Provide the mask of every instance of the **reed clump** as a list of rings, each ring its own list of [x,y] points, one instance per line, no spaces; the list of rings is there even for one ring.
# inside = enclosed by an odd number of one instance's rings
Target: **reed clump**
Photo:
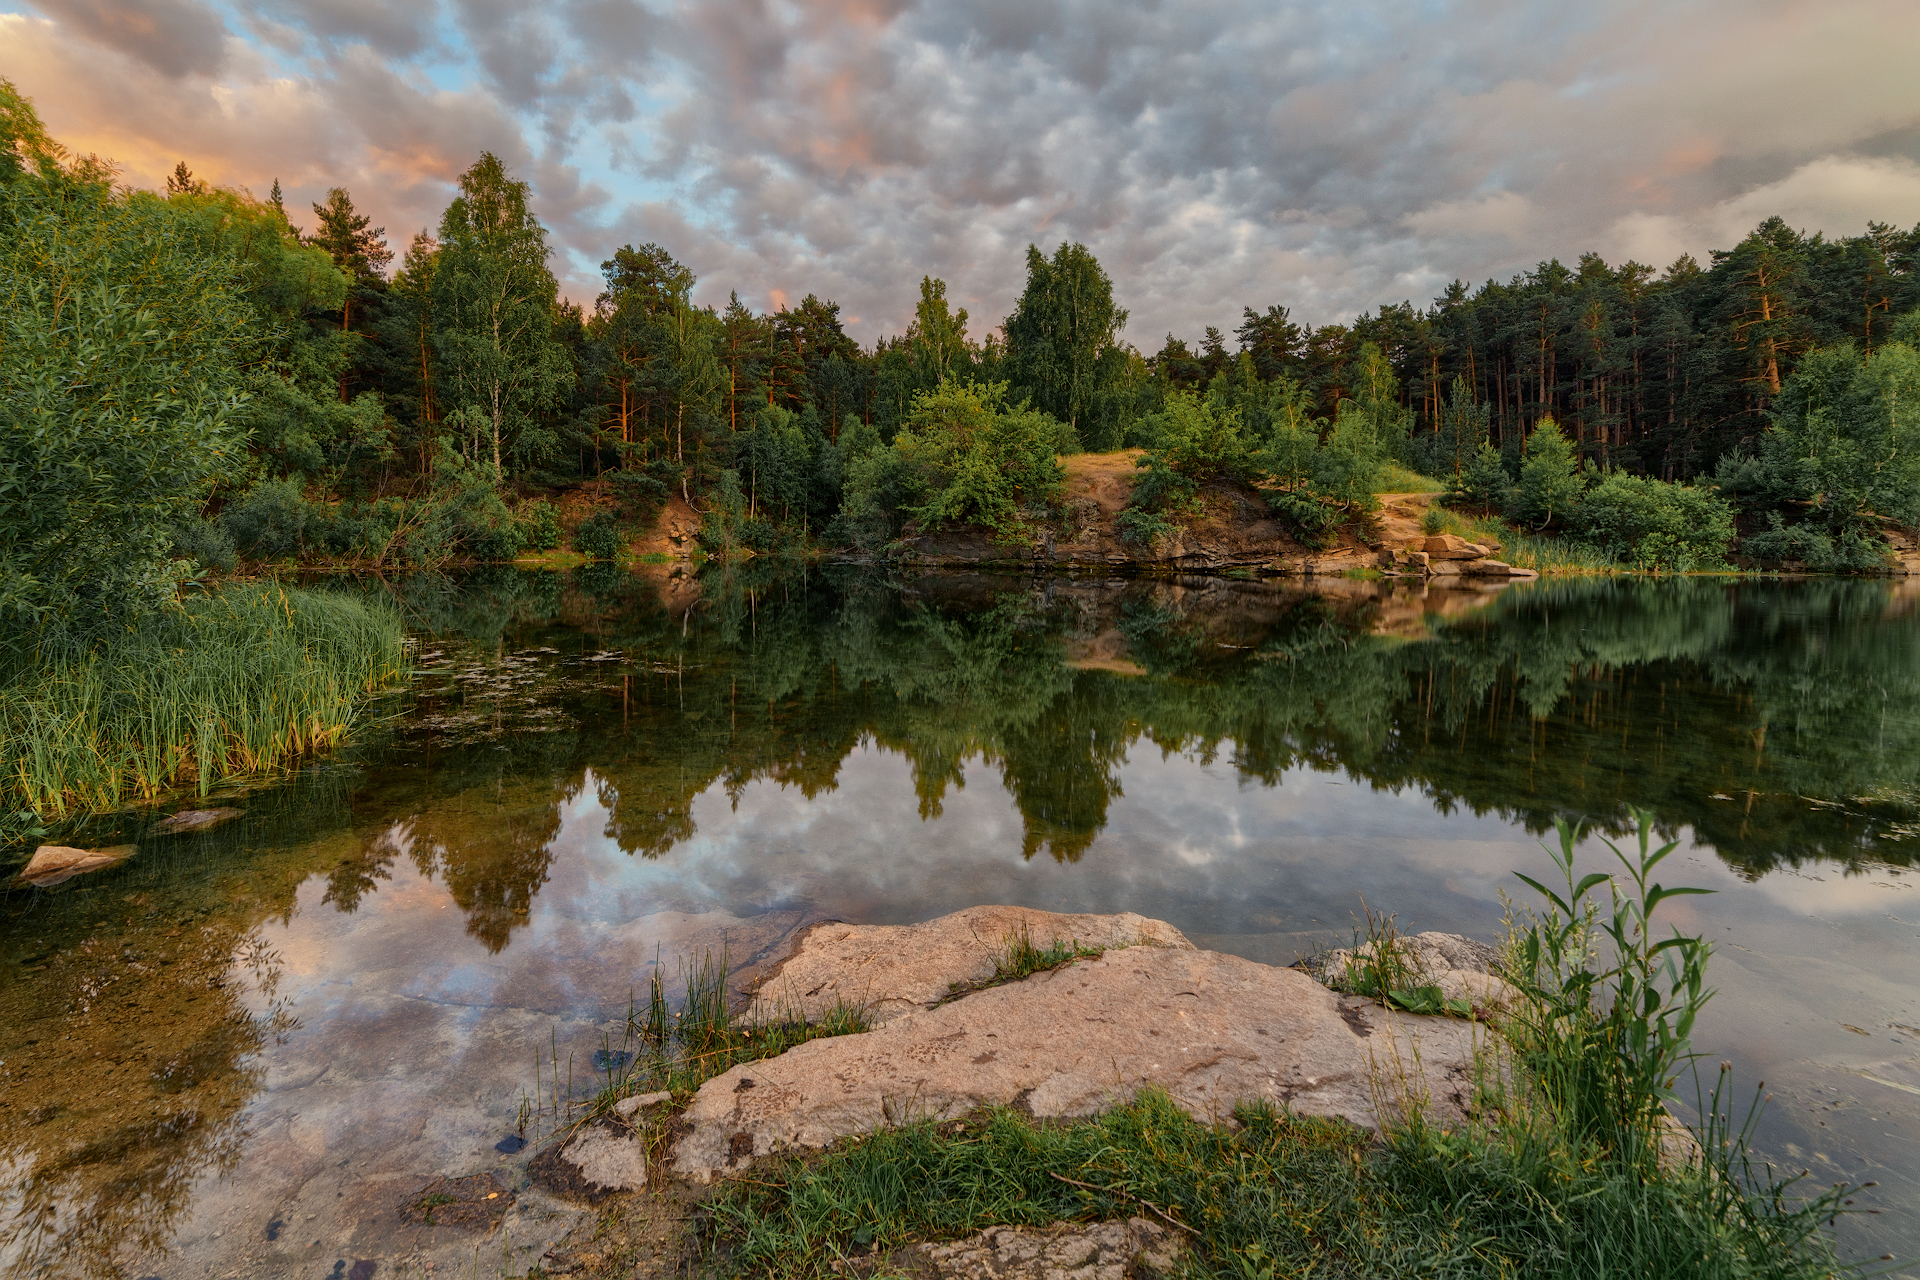
[[[620,1100],[638,1094],[662,1092],[672,1094],[672,1110],[682,1107],[705,1082],[742,1063],[770,1058],[812,1040],[867,1031],[872,1026],[865,1009],[838,1002],[811,1019],[797,1008],[782,1010],[777,1017],[749,1022],[742,1019],[728,984],[732,968],[730,949],[724,945],[717,955],[709,948],[696,960],[681,961],[684,995],[676,1008],[657,957],[645,1006],[631,1003],[618,1041],[609,1033],[587,1062],[561,1057],[557,1041],[551,1042],[545,1059],[536,1051],[534,1096],[523,1101],[516,1134],[525,1141],[529,1128],[556,1132],[610,1112]]]
[[[224,779],[277,770],[338,745],[372,694],[403,676],[407,666],[403,626],[395,611],[374,602],[271,584],[232,584],[81,647],[48,642],[16,663],[0,689],[0,838],[25,836],[49,823],[150,800],[191,785],[202,795]]]

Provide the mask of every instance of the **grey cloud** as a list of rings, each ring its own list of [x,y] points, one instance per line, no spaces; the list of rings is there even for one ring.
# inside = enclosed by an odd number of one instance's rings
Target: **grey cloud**
[[[327,40],[364,42],[382,54],[399,58],[411,58],[426,50],[433,42],[433,30],[440,8],[438,0],[280,0],[262,7],[266,13]]]
[[[177,78],[192,73],[211,74],[219,70],[224,59],[225,26],[213,9],[199,0],[34,0],[38,10],[90,40],[129,55],[168,76]]]
[[[659,239],[699,273],[701,299],[835,296],[864,340],[905,326],[922,273],[943,276],[983,330],[1009,311],[1022,281],[1024,244],[1084,240],[1101,256],[1133,318],[1128,337],[1144,346],[1279,301],[1318,324],[1401,298],[1424,304],[1451,278],[1502,278],[1548,256],[1705,248],[1770,192],[1817,217],[1894,217],[1907,170],[1846,157],[1911,157],[1920,110],[1907,87],[1920,16],[1910,0],[1834,0],[1826,4],[1620,0],[1572,8],[1546,0],[1463,0],[1431,7],[1386,0],[1215,0],[1118,6],[1099,0],[601,0],[458,0],[443,11],[454,35],[437,53],[469,56],[473,87],[450,95],[405,78],[395,66],[437,38],[434,0],[279,0],[274,19],[317,36],[282,150],[308,146],[311,166],[362,184],[390,226],[415,225],[482,146],[530,177],[575,291],[591,294],[594,265],[620,242]],[[214,38],[130,49],[150,64],[168,48],[218,51],[218,21],[186,0],[140,0],[145,8],[104,10],[105,0],[44,0],[63,25],[98,42],[106,13],[202,14]],[[1845,177],[1844,193],[1820,194],[1821,175]],[[203,113],[211,137],[243,134]]]

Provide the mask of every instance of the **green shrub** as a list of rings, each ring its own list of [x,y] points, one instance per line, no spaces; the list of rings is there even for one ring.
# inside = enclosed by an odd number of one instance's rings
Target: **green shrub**
[[[1219,408],[1211,399],[1192,393],[1171,393],[1163,410],[1145,420],[1140,436],[1158,441],[1156,446],[1137,460],[1136,466],[1145,472],[1135,483],[1127,506],[1117,521],[1123,540],[1149,546],[1179,530],[1184,518],[1200,513],[1199,488],[1217,477],[1226,476],[1245,481],[1257,472],[1250,446],[1241,431],[1241,416],[1238,408]]]
[[[1520,479],[1506,511],[1510,517],[1538,529],[1567,518],[1578,503],[1585,488],[1573,446],[1551,418],[1539,423],[1528,437],[1526,457],[1520,468]]]
[[[574,550],[595,560],[613,561],[618,558],[625,545],[615,515],[603,510],[595,512],[576,528],[573,538]]]
[[[271,560],[297,555],[304,545],[303,537],[312,511],[304,496],[304,484],[299,476],[260,481],[239,498],[229,503],[221,515],[221,525],[238,549],[255,559]]]
[[[519,530],[522,547],[545,552],[558,548],[564,539],[557,513],[551,503],[544,500],[536,499],[522,503],[515,511],[515,523]]]
[[[972,523],[986,526],[1002,541],[1021,542],[1030,536],[1030,514],[1058,502],[1066,477],[1058,462],[1059,424],[1046,413],[1007,406],[1005,383],[955,382],[916,395],[904,425],[892,448],[902,469],[894,478],[904,500],[898,510],[932,529]],[[885,473],[876,468],[871,479],[885,479]]]
[[[1158,511],[1136,506],[1127,506],[1116,516],[1116,524],[1122,541],[1145,548],[1150,548],[1180,532],[1182,527]]]
[[[110,189],[24,175],[0,186],[0,623],[0,644],[53,627],[102,632],[169,603],[187,565],[173,558],[173,528],[196,516],[214,483],[234,475],[244,460],[245,365],[261,335],[230,256],[201,244],[177,211],[151,198],[115,198]]]
[[[1585,493],[1565,523],[1572,535],[1610,558],[1640,567],[1679,570],[1722,567],[1735,533],[1732,506],[1706,490],[1615,471]]]
[[[1878,571],[1886,566],[1888,543],[1858,527],[1844,528],[1837,537],[1817,525],[1804,523],[1786,526],[1779,512],[1769,512],[1767,528],[1746,538],[1740,545],[1740,553],[1759,561],[1776,565],[1794,563],[1817,572],[1852,573]]]
[[[174,555],[207,569],[230,572],[237,566],[237,552],[233,539],[220,524],[196,517],[175,525],[172,532]]]
[[[1483,439],[1478,447],[1467,459],[1460,473],[1452,481],[1443,500],[1447,506],[1486,513],[1505,511],[1513,504],[1514,484],[1505,467],[1502,454],[1487,441]]]
[[[1310,490],[1274,491],[1267,495],[1270,507],[1290,523],[1297,538],[1310,546],[1323,546],[1327,535],[1349,518],[1350,511],[1339,503],[1322,497]]]

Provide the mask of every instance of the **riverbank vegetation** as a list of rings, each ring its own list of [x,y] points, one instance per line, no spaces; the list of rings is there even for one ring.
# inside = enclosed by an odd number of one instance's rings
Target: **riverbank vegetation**
[[[1692,1061],[1690,1027],[1712,993],[1704,984],[1709,947],[1701,936],[1654,937],[1653,916],[1666,898],[1702,890],[1661,888],[1651,874],[1676,845],[1651,848],[1652,815],[1640,813],[1638,852],[1613,851],[1625,869],[1624,885],[1573,869],[1579,830],[1562,823],[1556,862],[1565,886],[1523,879],[1542,896],[1542,910],[1515,925],[1505,970],[1520,992],[1516,1009],[1496,1020],[1472,1120],[1448,1130],[1428,1122],[1416,1102],[1375,1138],[1342,1121],[1303,1117],[1265,1103],[1240,1104],[1231,1123],[1196,1121],[1152,1090],[1092,1120],[1041,1125],[1009,1109],[967,1120],[884,1129],[842,1143],[825,1156],[778,1161],[726,1191],[711,1210],[706,1247],[725,1274],[789,1277],[890,1273],[886,1255],[912,1240],[952,1238],[989,1226],[1150,1215],[1184,1234],[1190,1274],[1230,1280],[1319,1275],[1827,1277],[1837,1270],[1828,1223],[1851,1189],[1806,1190],[1751,1164],[1724,1070],[1703,1104],[1697,1147],[1676,1147],[1665,1107]],[[1605,906],[1590,897],[1603,884],[1612,889]]]
[[[811,294],[771,311],[695,303],[696,275],[659,244],[611,248],[591,304],[562,299],[529,188],[491,154],[474,161],[436,228],[395,245],[337,188],[307,216],[269,195],[210,187],[181,165],[163,193],[116,189],[109,162],[65,154],[9,85],[0,104],[8,225],[9,393],[43,425],[32,466],[14,466],[6,505],[32,514],[10,541],[0,603],[17,617],[105,538],[142,543],[118,568],[133,589],[165,596],[178,564],[227,573],[237,564],[430,565],[571,550],[600,558],[624,556],[670,505],[711,555],[830,549],[875,553],[905,530],[979,523],[1003,540],[1025,537],[1048,512],[1042,452],[1149,447],[1209,416],[1227,453],[1206,462],[1256,487],[1310,543],[1332,523],[1361,521],[1391,467],[1467,509],[1578,543],[1629,567],[1671,569],[1739,562],[1872,571],[1920,524],[1920,475],[1910,471],[1920,233],[1872,223],[1862,235],[1827,241],[1770,219],[1704,264],[1684,256],[1662,270],[1588,255],[1476,287],[1457,281],[1427,307],[1392,302],[1345,323],[1299,324],[1284,305],[1244,306],[1238,327],[1136,346],[1113,281],[1087,246],[1028,247],[1026,285],[1003,321],[982,323],[925,276],[905,332],[861,345],[846,333],[838,304]],[[77,535],[74,477],[157,465],[133,525],[97,520]],[[1149,477],[1128,529],[1138,543],[1178,525],[1192,470],[1173,462]],[[176,370],[191,376],[154,417],[134,407]],[[56,347],[110,376],[61,383]],[[85,404],[106,426],[85,436],[63,428]]]
[[[177,545],[183,529],[206,544],[203,504],[223,485],[258,476],[241,511],[300,510],[305,498],[261,461],[331,422],[371,432],[381,417],[376,404],[323,405],[304,417],[294,390],[305,357],[281,319],[342,298],[327,254],[283,235],[265,208],[236,194],[182,189],[169,198],[115,189],[104,161],[74,158],[44,136],[27,105],[0,86],[0,516],[0,840],[26,836],[80,812],[155,798],[176,786],[276,768],[338,742],[367,692],[400,672],[402,629],[392,610],[346,599],[249,585],[193,593],[198,570]]]
[[[154,611],[115,635],[85,643],[55,638],[17,661],[0,687],[0,841],[21,838],[78,815],[158,800],[176,792],[202,796],[226,779],[276,772],[337,745],[373,693],[404,674],[403,629],[392,608],[333,593],[234,583],[211,595],[193,595],[174,607]]]

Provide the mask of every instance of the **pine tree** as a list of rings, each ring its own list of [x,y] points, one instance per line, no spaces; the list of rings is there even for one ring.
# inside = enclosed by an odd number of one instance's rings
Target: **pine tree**
[[[210,189],[209,184],[202,180],[195,178],[184,160],[180,160],[166,181],[168,196],[185,195],[205,195]]]

